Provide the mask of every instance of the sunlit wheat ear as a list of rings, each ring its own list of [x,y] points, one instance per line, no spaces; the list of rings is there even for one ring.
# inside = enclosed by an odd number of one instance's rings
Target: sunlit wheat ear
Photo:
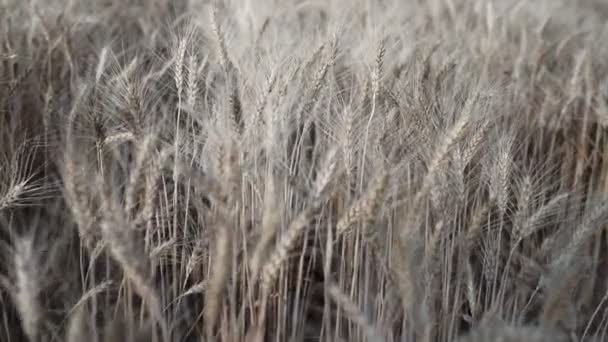
[[[121,133],[116,133],[108,136],[104,138],[103,143],[104,147],[108,148],[119,145],[123,143],[133,141],[136,139],[135,135],[131,132],[119,132]]]
[[[336,174],[336,166],[337,162],[336,155],[336,149],[333,149],[328,152],[324,161],[321,166],[314,183],[312,187],[312,195],[310,201],[309,206],[300,212],[290,223],[286,230],[281,237],[277,245],[265,262],[261,269],[262,282],[261,286],[264,292],[268,293],[275,280],[282,265],[287,260],[289,251],[293,248],[295,243],[307,227],[320,208],[329,188],[329,184]]]
[[[161,243],[150,250],[148,254],[149,259],[155,264],[159,264],[163,258],[169,257],[171,255],[171,251],[175,246],[177,244],[177,240],[175,238],[171,238]]]
[[[584,216],[582,221],[576,229],[570,239],[557,258],[553,263],[557,267],[564,267],[569,264],[578,253],[583,245],[588,242],[592,235],[600,230],[605,228],[605,223],[608,218],[608,200],[604,200]]]
[[[492,288],[499,276],[497,272],[500,265],[501,259],[500,253],[502,249],[498,242],[500,241],[498,237],[494,236],[488,236],[484,241],[482,249],[482,272],[484,276],[488,288]]]
[[[186,290],[173,300],[172,304],[175,302],[179,301],[185,297],[193,295],[198,295],[206,292],[207,286],[207,281],[202,281],[200,282],[195,284],[186,289],[184,289]]]
[[[368,341],[380,342],[385,340],[382,336],[361,310],[357,306],[345,293],[341,291],[338,285],[332,283],[327,286],[327,292],[329,295],[347,315],[349,319],[359,326],[362,329],[366,336]]]
[[[145,177],[145,170],[150,157],[150,155],[155,146],[156,140],[157,138],[155,134],[149,134],[144,137],[142,142],[137,147],[133,168],[130,173],[129,180],[125,192],[125,205],[127,214],[132,215],[136,208],[141,197],[141,185]]]
[[[217,161],[219,165],[218,171],[218,178],[225,194],[229,201],[233,201],[240,194],[241,186],[242,169],[241,168],[241,160],[240,160],[242,148],[237,142],[233,141],[221,146],[222,152]]]
[[[519,229],[522,225],[525,218],[529,216],[530,208],[532,204],[533,196],[533,191],[532,180],[530,175],[524,175],[520,181],[517,187],[517,209],[513,219],[514,223],[514,229],[515,235],[520,235]]]
[[[83,165],[82,151],[78,149],[79,143],[75,138],[74,126],[79,112],[82,108],[83,97],[86,89],[80,94],[79,94],[67,120],[65,143],[62,164],[62,178],[64,186],[66,200],[73,217],[76,222],[79,234],[81,239],[88,248],[92,248],[95,244],[99,235],[94,226],[96,219],[96,211],[93,205],[94,200],[89,185],[87,170],[87,166]]]
[[[117,226],[117,222],[112,222],[104,219],[101,224],[104,237],[109,243],[111,254],[121,267],[126,277],[130,280],[139,296],[144,299],[152,317],[162,323],[162,314],[159,297],[150,280],[148,269],[147,261],[142,253],[137,253],[138,248],[133,248],[132,238],[124,230],[130,229],[125,226]]]
[[[160,184],[161,184],[162,170],[173,155],[173,148],[165,148],[153,158],[151,163],[148,167],[148,169],[143,176],[145,179],[145,186],[143,191],[144,195],[144,200],[140,210],[135,220],[135,226],[145,225],[151,222],[154,215],[156,202],[158,197]]]
[[[378,45],[374,69],[372,75],[372,101],[375,102],[381,90],[381,85],[380,83],[383,76],[384,64],[384,58],[386,51],[386,38],[382,38]]]
[[[255,137],[261,131],[270,131],[272,123],[266,122],[265,113],[270,97],[275,89],[278,75],[274,70],[267,79],[263,90],[259,97],[256,109],[255,114],[249,116],[249,121],[246,125],[246,142]]]
[[[309,70],[321,57],[323,52],[326,48],[327,47],[327,43],[328,42],[324,41],[317,46],[311,55],[307,59],[303,64],[302,68],[298,71],[302,72],[305,72]]]
[[[434,226],[429,240],[425,246],[425,254],[423,262],[431,278],[440,273],[441,267],[441,263],[440,256],[442,240],[445,238],[446,225],[444,221],[440,219]]]
[[[361,173],[365,170],[365,165],[367,158],[367,150],[369,142],[370,131],[372,123],[375,118],[377,109],[377,99],[380,93],[381,87],[381,79],[383,75],[383,68],[385,51],[385,42],[383,38],[379,44],[375,62],[375,66],[371,76],[372,98],[372,106],[366,126],[363,142],[363,148],[361,160]]]
[[[488,227],[489,223],[488,217],[491,212],[493,204],[491,203],[483,203],[474,213],[471,219],[471,221],[465,236],[465,251],[471,251],[476,249],[476,244],[478,239],[484,232]]]
[[[41,288],[42,281],[40,260],[35,248],[33,235],[20,237],[15,241],[14,262],[14,269],[16,282],[14,288],[14,299],[23,330],[30,341],[37,341],[40,336],[40,331],[44,316],[40,300]]]
[[[188,57],[187,69],[186,90],[186,106],[189,111],[195,111],[197,107],[200,88],[199,81],[199,69],[200,71],[199,63],[196,55],[193,54]],[[203,63],[207,63],[206,59]]]
[[[332,127],[342,153],[342,158],[344,165],[346,175],[350,180],[355,164],[355,159],[356,151],[359,149],[362,126],[362,120],[358,119],[356,110],[349,105],[343,109],[338,117],[336,124],[335,122],[336,127]]]
[[[84,304],[87,300],[104,291],[112,284],[109,280],[96,286],[85,293],[72,308],[67,315],[68,317],[68,322],[65,334],[65,340],[68,342],[81,342],[93,338],[89,322],[90,316],[86,316],[89,312]]]
[[[5,60],[10,60],[18,58],[18,55],[14,53],[0,53],[0,59]]]
[[[224,184],[220,184],[226,180],[219,181],[210,175],[202,174],[199,171],[195,170],[189,165],[180,160],[173,161],[177,164],[178,173],[191,183],[193,189],[203,195],[215,205],[214,209],[226,217],[231,217],[231,214],[225,206],[229,196],[226,195]]]
[[[225,37],[217,21],[217,8],[215,3],[212,3],[210,10],[210,19],[211,27],[217,43],[217,53],[220,64],[224,70],[227,79],[228,103],[228,116],[230,120],[229,122],[233,132],[236,136],[240,136],[243,130],[242,105],[240,97],[239,81],[240,71],[234,61],[230,58],[227,47]]]
[[[275,280],[282,265],[288,259],[288,254],[297,240],[308,226],[314,215],[316,208],[307,208],[298,214],[290,223],[287,229],[283,234],[274,250],[273,250],[262,268],[262,287],[266,289],[270,288]]]
[[[0,210],[6,209],[15,206],[26,188],[27,184],[26,182],[21,182],[13,185],[9,185],[7,189],[3,193],[0,197]]]
[[[87,341],[92,339],[87,320],[88,320],[87,314],[88,312],[84,306],[80,306],[76,308],[74,313],[70,314],[65,335],[65,340],[68,342],[80,342]]]
[[[321,91],[325,83],[327,74],[336,61],[338,49],[338,40],[334,35],[329,43],[327,55],[325,60],[321,66],[316,72],[313,77],[312,82],[308,89],[308,93],[307,98],[304,103],[296,118],[299,125],[302,121],[302,118],[311,112],[318,100]],[[303,129],[304,133],[307,129]]]
[[[201,238],[197,238],[193,249],[188,258],[185,268],[184,282],[183,283],[182,288],[186,287],[191,275],[199,266],[203,260],[208,259],[208,249],[205,245]]]
[[[277,228],[280,223],[280,205],[278,201],[278,194],[276,193],[275,180],[269,167],[266,177],[266,187],[264,195],[264,201],[262,217],[261,235],[250,260],[249,265],[251,272],[252,278],[256,279],[259,273],[261,266],[265,260],[269,246],[276,233]]]
[[[364,225],[368,225],[373,218],[377,216],[388,182],[388,174],[385,170],[381,170],[374,180],[369,186],[366,192],[348,208],[345,214],[338,220],[337,227],[338,234],[346,234],[351,227],[357,223],[361,222]]]
[[[52,192],[52,187],[50,183],[37,174],[33,164],[37,146],[32,143],[25,143],[20,145],[8,160],[0,161],[0,211],[11,208],[27,206],[48,198]]]
[[[88,300],[92,298],[98,294],[102,293],[110,289],[113,284],[112,280],[107,280],[96,285],[81,296],[77,303],[73,305],[68,314],[68,315],[77,314],[74,312],[79,310]]]
[[[542,311],[540,315],[540,319],[542,323],[550,326],[555,324],[562,320],[569,306],[572,305],[573,296],[575,288],[580,280],[579,276],[575,274],[572,270],[564,269],[560,269],[553,277],[552,279],[547,279],[547,295],[543,304]]]
[[[317,208],[307,208],[302,211],[296,218],[291,221],[286,231],[281,237],[281,239],[264,264],[262,268],[262,288],[265,291],[269,291],[275,280],[282,265],[288,259],[288,253],[314,216]]]
[[[235,66],[233,62],[228,53],[225,37],[222,32],[218,22],[218,10],[217,5],[214,1],[210,7],[209,17],[212,30],[215,36],[217,43],[217,56],[219,60],[220,65],[226,69],[231,69]]]
[[[186,55],[186,50],[190,41],[189,31],[190,30],[186,29],[186,33],[179,37],[176,46],[176,52],[174,64],[174,80],[178,96],[182,97],[184,85],[184,67]]]
[[[318,201],[322,198],[327,195],[330,189],[329,185],[332,180],[337,174],[339,170],[337,166],[338,159],[337,148],[330,148],[326,153],[319,167],[319,171],[316,176],[314,183],[312,184],[311,195],[313,201]]]
[[[464,260],[465,266],[465,294],[471,313],[471,318],[474,322],[477,318],[479,312],[478,293],[479,293],[475,278],[473,267],[470,260]]]
[[[226,221],[227,218],[218,218],[214,231],[215,235],[214,246],[215,252],[212,257],[211,272],[211,277],[207,284],[207,288],[205,292],[205,304],[203,316],[205,324],[205,332],[209,340],[213,339],[215,327],[218,321],[224,296],[223,295],[230,270],[230,263],[232,248],[231,240],[233,239],[232,228]]]
[[[232,202],[231,197],[227,195],[225,190],[233,188],[230,184],[231,178],[225,179],[220,182],[216,181],[210,177],[196,173],[192,168],[178,160],[176,161],[178,172],[187,178],[197,193],[203,194],[211,200],[212,204],[212,210],[215,211],[215,226],[213,230],[215,237],[213,246],[214,252],[212,257],[213,261],[211,265],[211,279],[206,283],[205,300],[205,306],[203,314],[203,318],[205,322],[205,333],[209,339],[213,338],[221,310],[221,306],[223,301],[223,296],[230,271],[230,263],[232,250],[233,228],[230,219],[236,214],[226,202]],[[226,165],[219,168],[225,170],[227,175],[231,175],[233,171],[232,166]],[[234,197],[234,192],[229,194]]]
[[[551,329],[545,326],[531,325],[524,325],[520,326],[512,325],[506,322],[498,321],[495,322],[485,319],[471,331],[456,340],[458,342],[483,342],[490,341],[513,342],[519,341],[534,342],[565,342],[570,340],[568,335],[556,329]]]
[[[542,228],[552,223],[551,219],[554,219],[560,212],[560,211],[571,198],[571,194],[567,193],[563,193],[557,195],[540,207],[527,217],[523,217],[520,222],[515,222],[517,223],[513,228],[516,239],[522,240],[530,236]]]
[[[162,312],[162,307],[161,300],[153,284],[148,259],[144,252],[143,241],[140,241],[134,236],[135,232],[134,227],[130,226],[126,218],[124,210],[117,202],[116,195],[104,181],[102,175],[97,175],[95,181],[95,185],[101,196],[101,208],[104,214],[101,220],[100,225],[103,239],[107,242],[112,257],[120,266],[126,278],[133,284],[135,292],[144,300],[151,317],[159,324],[164,334],[168,333],[167,332]]]
[[[474,107],[479,99],[480,94],[470,95],[470,96],[467,100],[462,112],[456,122],[443,138],[435,150],[428,165],[427,172],[422,181],[422,185],[415,197],[414,202],[414,206],[416,207],[420,205],[421,201],[428,193],[434,185],[437,173],[440,172],[441,166],[453,146],[462,139],[472,119]]]
[[[221,136],[219,132],[226,128],[215,126],[216,131],[209,132],[205,148],[204,158],[208,166],[205,171],[208,181],[212,176],[219,187],[219,193],[223,199],[229,202],[239,194],[242,180],[241,167],[241,159],[243,147],[238,145],[241,144],[232,136]]]
[[[231,129],[235,138],[239,137],[239,139],[242,134],[244,129],[242,102],[241,104],[238,76],[234,70],[229,76],[229,85],[228,83],[229,91],[228,104],[230,124]]]
[[[98,57],[97,66],[95,69],[95,82],[98,83],[101,81],[106,67],[106,63],[108,58],[108,54],[110,54],[110,47],[108,46],[104,46],[101,50]]]
[[[496,203],[499,210],[502,215],[507,211],[508,200],[510,191],[510,182],[512,150],[515,137],[513,136],[506,136],[500,138],[497,144],[497,150],[495,156],[491,159],[492,165],[489,176],[489,184],[490,196]]]
[[[462,168],[466,167],[472,160],[475,155],[479,150],[486,137],[486,133],[490,124],[486,120],[482,120],[481,122],[476,125],[474,131],[469,135],[467,137],[464,142],[461,154],[462,162]]]

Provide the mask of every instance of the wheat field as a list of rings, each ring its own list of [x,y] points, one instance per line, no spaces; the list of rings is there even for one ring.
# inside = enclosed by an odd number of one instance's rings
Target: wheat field
[[[608,2],[601,0],[180,0],[0,0],[0,342],[222,341],[366,341],[373,342],[498,341],[604,341],[608,340],[608,101]]]

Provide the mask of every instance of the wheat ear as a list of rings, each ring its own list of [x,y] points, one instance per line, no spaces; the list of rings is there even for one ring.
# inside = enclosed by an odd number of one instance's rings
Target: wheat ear
[[[136,292],[146,303],[150,315],[161,327],[164,336],[168,331],[163,317],[161,300],[152,282],[150,268],[143,246],[139,243],[135,237],[133,228],[128,225],[123,209],[117,203],[114,195],[107,185],[103,183],[102,175],[98,175],[96,181],[97,188],[101,193],[101,210],[105,214],[100,223],[103,238],[108,244],[112,258],[119,264],[125,276],[133,285]]]
[[[387,186],[388,180],[388,174],[383,170],[374,180],[364,195],[349,207],[345,214],[338,220],[337,227],[338,234],[346,234],[349,228],[358,222],[362,222],[365,226],[376,216],[379,209],[381,201]]]
[[[90,191],[87,185],[86,176],[82,166],[76,160],[78,153],[76,150],[77,143],[74,137],[74,127],[76,116],[79,111],[81,98],[84,95],[80,95],[78,102],[70,112],[67,124],[66,135],[66,144],[63,159],[64,174],[63,176],[66,199],[72,214],[77,224],[78,231],[81,239],[87,247],[95,246],[98,233],[92,229],[95,221],[95,212],[91,205],[92,199],[89,195]]]
[[[417,193],[414,200],[414,207],[418,207],[423,199],[434,184],[436,175],[439,171],[442,163],[448,155],[452,147],[463,137],[466,132],[471,120],[473,108],[478,96],[468,98],[462,113],[457,121],[447,134],[444,137],[440,145],[436,148],[428,167],[427,173],[423,179],[421,188]]]
[[[336,171],[336,149],[332,149],[328,153],[319,173],[318,173],[313,186],[311,204],[297,215],[296,219],[292,220],[286,231],[281,237],[279,242],[262,267],[262,288],[267,294],[277,276],[281,266],[287,259],[288,253],[316,213],[320,209],[322,200]]]
[[[228,277],[231,254],[231,242],[232,236],[230,226],[226,224],[226,218],[219,218],[215,231],[215,253],[211,267],[211,277],[207,284],[207,289],[205,292],[205,306],[203,316],[208,340],[212,340],[214,330],[218,320],[223,299],[223,293]]]
[[[332,299],[342,308],[350,319],[356,324],[363,329],[367,337],[368,341],[381,342],[385,340],[379,333],[374,325],[369,320],[366,316],[348,296],[342,292],[338,286],[332,283],[327,286],[327,292]]]
[[[152,134],[148,134],[143,140],[143,142],[138,146],[133,169],[130,173],[129,180],[125,192],[125,205],[127,214],[132,215],[140,198],[141,192],[140,193],[141,186],[141,182],[144,177],[144,171],[146,168],[147,161],[156,141],[156,137]]]
[[[162,176],[162,171],[168,161],[173,154],[173,148],[166,148],[160,152],[153,160],[147,171],[143,177],[145,177],[146,183],[143,191],[144,195],[144,202],[135,220],[135,226],[137,226],[151,222],[154,215],[155,205]]]
[[[65,340],[68,342],[80,342],[87,341],[91,339],[89,328],[87,324],[87,317],[85,316],[87,312],[84,306],[78,306],[73,313],[69,315],[68,326],[65,335]]]
[[[270,169],[267,174],[265,197],[262,219],[262,226],[260,239],[256,246],[249,264],[252,274],[253,279],[257,278],[261,266],[265,260],[268,247],[275,235],[280,219],[278,202],[275,187],[275,180]]]
[[[30,341],[37,341],[41,331],[40,331],[43,318],[43,309],[40,302],[41,284],[39,259],[34,249],[34,238],[31,234],[17,239],[15,243],[15,248],[14,263],[16,278],[15,291],[14,295],[16,307],[20,318],[23,330]]]

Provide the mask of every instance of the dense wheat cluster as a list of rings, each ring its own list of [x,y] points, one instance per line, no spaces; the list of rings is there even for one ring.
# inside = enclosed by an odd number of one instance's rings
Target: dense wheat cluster
[[[412,341],[605,341],[608,337],[608,82],[608,3],[602,0],[309,0],[182,0],[0,0],[0,342],[218,341]]]

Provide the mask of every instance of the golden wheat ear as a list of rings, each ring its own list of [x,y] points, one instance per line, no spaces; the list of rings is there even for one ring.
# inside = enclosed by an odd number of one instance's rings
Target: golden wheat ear
[[[37,156],[43,146],[41,139],[28,139],[23,142],[13,151],[11,155],[5,157],[0,163],[0,212],[7,209],[14,208],[31,206],[40,203],[49,198],[54,194],[57,185],[42,173],[45,165],[37,166]]]
[[[287,261],[289,252],[307,227],[312,219],[322,207],[322,202],[325,198],[330,188],[329,186],[336,174],[337,158],[337,149],[331,149],[327,153],[318,173],[312,188],[309,206],[300,212],[290,223],[286,230],[280,238],[275,248],[269,255],[261,268],[262,283],[261,285],[265,292],[269,292],[283,264]]]
[[[34,236],[31,234],[19,238],[15,241],[14,258],[14,269],[16,281],[14,287],[15,292],[13,293],[14,299],[21,321],[22,327],[27,337],[32,341],[37,341],[41,334],[42,325],[45,318],[44,310],[40,301],[42,286],[40,258],[34,244]]]
[[[338,306],[344,311],[348,317],[362,329],[367,337],[367,341],[380,342],[386,341],[379,332],[377,328],[372,324],[366,316],[348,296],[334,283],[326,285],[328,295],[338,304]]]
[[[150,316],[161,328],[163,337],[167,337],[168,332],[164,315],[162,300],[153,281],[153,275],[148,257],[145,253],[144,241],[137,239],[136,231],[129,220],[124,208],[120,203],[115,192],[100,173],[95,180],[95,186],[100,195],[102,216],[100,222],[100,228],[102,237],[109,249],[110,255],[120,267],[126,279],[132,284],[135,291],[145,303]]]

